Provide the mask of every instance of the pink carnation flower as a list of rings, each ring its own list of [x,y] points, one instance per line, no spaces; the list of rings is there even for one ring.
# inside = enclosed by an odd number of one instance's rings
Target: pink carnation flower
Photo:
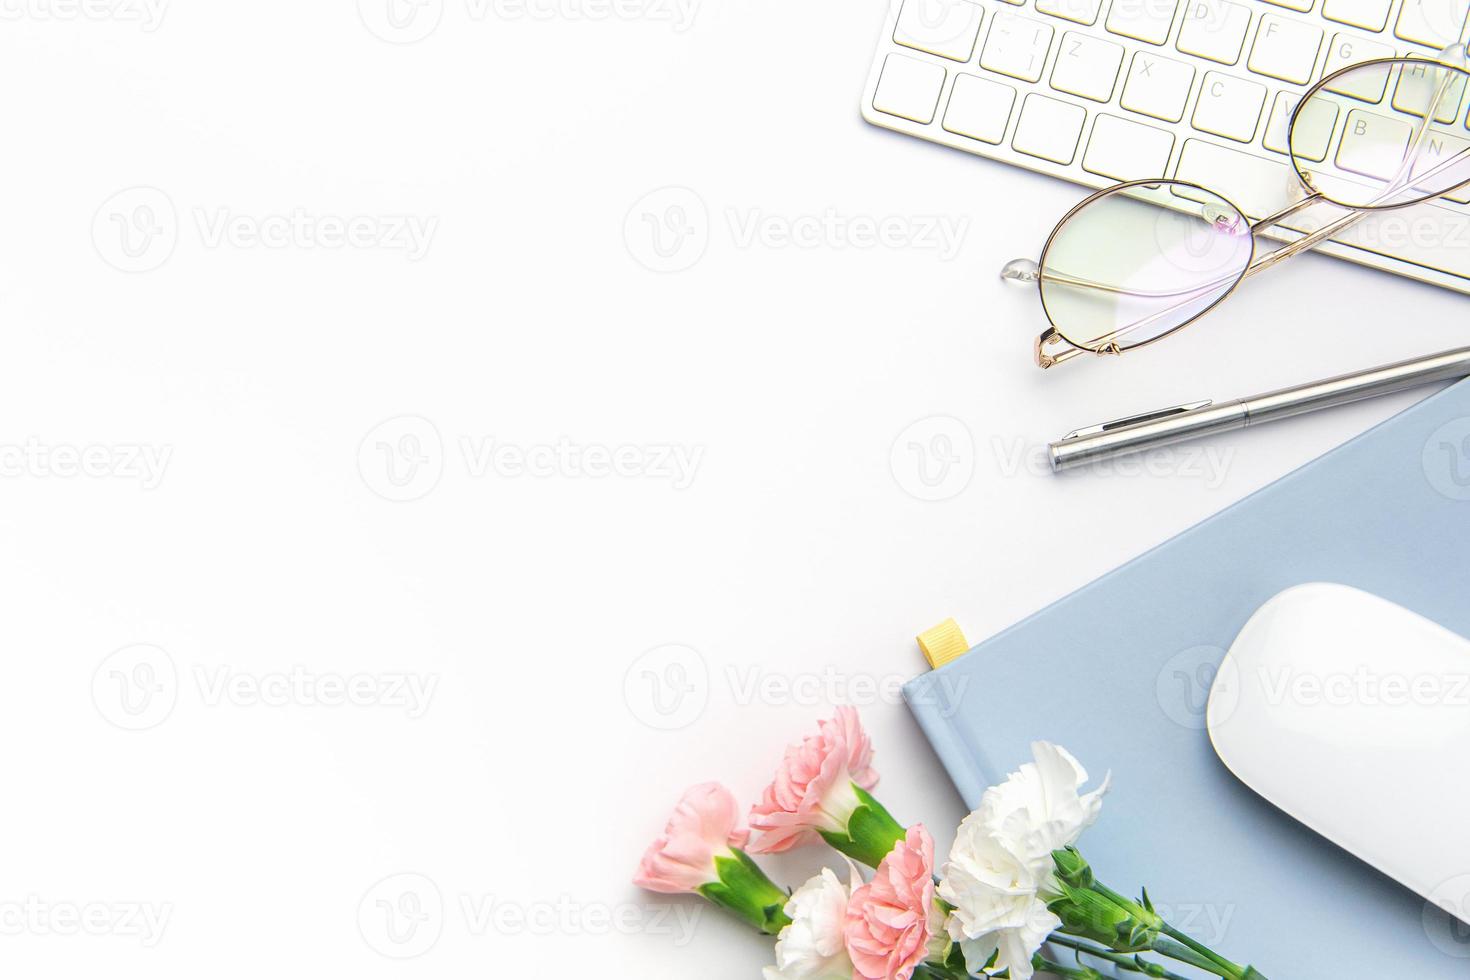
[[[648,848],[641,861],[634,879],[635,885],[652,891],[673,894],[696,892],[701,886],[720,880],[714,865],[715,858],[730,854],[730,848],[744,848],[750,832],[740,826],[739,806],[730,791],[720,784],[711,782],[695,786],[686,791],[670,818],[663,834]]]
[[[873,881],[855,890],[846,912],[845,937],[848,954],[854,965],[854,980],[908,980],[930,953],[930,944],[942,921],[935,900],[933,840],[921,824],[908,829],[906,839],[897,843],[878,868]]]
[[[819,732],[788,748],[774,779],[750,814],[751,827],[762,833],[751,849],[757,853],[776,853],[821,840],[817,832],[845,833],[850,816],[860,803],[852,788],[854,784],[866,791],[875,787],[879,775],[871,768],[872,748],[855,709],[841,706],[833,718],[820,723]]]

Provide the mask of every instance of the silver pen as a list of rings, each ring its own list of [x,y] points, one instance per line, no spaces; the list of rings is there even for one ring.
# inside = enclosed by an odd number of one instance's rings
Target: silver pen
[[[1217,403],[1205,400],[1132,416],[1076,430],[1048,446],[1052,469],[1058,472],[1112,457],[1167,446],[1208,435],[1233,430],[1371,398],[1425,384],[1470,376],[1470,347],[1453,350],[1246,398]]]

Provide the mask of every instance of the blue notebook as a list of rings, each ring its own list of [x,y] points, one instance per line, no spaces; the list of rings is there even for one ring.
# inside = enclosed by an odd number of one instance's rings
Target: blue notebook
[[[1215,756],[1204,728],[1204,705],[1215,667],[1249,616],[1276,592],[1309,581],[1339,582],[1377,594],[1470,637],[1470,381],[1449,387],[905,686],[906,700],[968,806],[974,808],[986,787],[1029,758],[1028,742],[1041,738],[1068,747],[1098,780],[1111,769],[1114,783],[1099,820],[1080,843],[1103,881],[1130,894],[1145,885],[1168,919],[1238,962],[1250,962],[1273,980],[1383,976],[1419,980],[1470,977],[1470,929],[1275,809],[1232,776]],[[1445,880],[1470,873],[1470,868],[1446,868]]]

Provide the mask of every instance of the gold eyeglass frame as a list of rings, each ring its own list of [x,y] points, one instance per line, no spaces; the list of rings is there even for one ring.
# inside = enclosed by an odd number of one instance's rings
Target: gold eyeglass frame
[[[1399,203],[1352,206],[1339,203],[1315,187],[1305,167],[1288,151],[1291,167],[1306,195],[1265,217],[1251,222],[1245,211],[1223,193],[1190,181],[1162,178],[1125,181],[1095,192],[1070,209],[1050,232],[1038,261],[1014,260],[1005,267],[1001,277],[1018,283],[1036,283],[1044,315],[1050,325],[1034,342],[1035,364],[1044,370],[1086,353],[1114,356],[1161,341],[1197,321],[1229,298],[1246,279],[1316,246],[1374,214],[1420,205],[1440,198],[1470,184],[1470,179],[1438,192]],[[1094,345],[1080,344],[1064,336],[1047,304],[1042,279],[1074,279],[1075,284],[1116,292],[1126,290],[1047,271],[1047,257],[1061,232],[1075,217],[1100,199],[1134,188],[1161,188],[1167,186],[1188,188],[1224,202],[1249,225],[1250,255],[1232,283],[1211,304],[1169,329],[1136,344],[1120,344],[1117,337],[1169,312],[1165,310],[1103,336]],[[1434,65],[1462,77],[1470,94],[1470,68],[1467,63],[1465,40],[1444,49],[1437,58],[1409,57],[1382,58],[1351,64],[1324,77],[1303,95],[1293,110],[1287,129],[1288,149],[1303,108],[1323,89],[1344,75],[1379,66]],[[1271,251],[1259,255],[1256,240],[1296,214],[1323,202],[1350,212],[1312,231],[1302,235]],[[1436,109],[1453,84],[1454,74],[1448,74],[1425,111],[1425,125],[1419,128],[1405,156],[1406,162],[1419,150],[1426,135],[1435,129]],[[1416,179],[1428,177],[1461,159],[1463,151]]]

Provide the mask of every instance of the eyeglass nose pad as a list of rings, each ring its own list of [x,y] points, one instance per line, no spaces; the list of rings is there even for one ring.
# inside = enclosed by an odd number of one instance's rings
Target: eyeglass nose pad
[[[1248,230],[1243,224],[1242,216],[1232,208],[1222,204],[1210,202],[1203,207],[1203,216],[1210,225],[1220,232],[1231,235],[1240,235],[1243,231]]]
[[[1007,263],[1002,270],[1001,277],[1008,285],[1024,286],[1036,283],[1040,279],[1039,266],[1035,261],[1028,259],[1016,259]]]
[[[1455,67],[1466,68],[1470,63],[1470,53],[1467,53],[1467,44],[1462,41],[1446,46],[1437,56],[1437,60]]]

